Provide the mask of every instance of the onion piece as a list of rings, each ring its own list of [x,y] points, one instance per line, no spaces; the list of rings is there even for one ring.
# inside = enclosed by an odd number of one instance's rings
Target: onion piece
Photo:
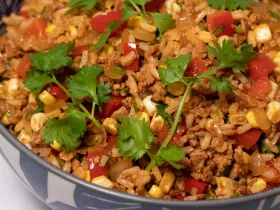
[[[122,171],[133,167],[132,161],[127,159],[123,159],[113,165],[109,168],[109,176],[112,181],[116,181]]]

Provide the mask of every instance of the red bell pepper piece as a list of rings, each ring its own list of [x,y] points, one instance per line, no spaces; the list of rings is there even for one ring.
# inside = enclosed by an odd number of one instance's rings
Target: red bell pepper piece
[[[139,69],[139,58],[135,43],[124,43],[124,53],[125,55],[131,52],[134,52],[136,54],[136,58],[132,61],[132,63],[124,67],[125,70],[136,71],[140,70]]]
[[[50,94],[54,96],[55,98],[60,99],[65,101],[69,99],[70,98],[59,86],[55,85],[52,84],[50,87]],[[65,83],[62,84],[66,89],[67,87]]]
[[[184,182],[184,191],[187,193],[191,194],[192,189],[195,188],[197,189],[197,193],[200,194],[206,193],[204,192],[206,191],[208,184],[206,183],[197,181],[193,179],[186,179]]]
[[[145,6],[146,10],[150,12],[153,12],[158,11],[162,4],[163,4],[167,1],[165,0],[152,0],[148,2],[147,2]]]
[[[32,35],[38,38],[39,37],[45,36],[45,29],[47,28],[47,24],[44,20],[43,18],[37,18],[39,19],[35,19],[28,27],[27,26],[26,33],[31,36]]]
[[[234,21],[231,12],[223,10],[213,13],[215,14],[208,15],[206,24],[208,29],[210,32],[214,32],[217,28],[223,26],[223,30],[218,34],[219,37],[223,35],[232,36],[235,32],[233,25],[234,27]]]
[[[19,77],[24,78],[26,77],[26,73],[29,71],[30,71],[31,62],[28,57],[28,55],[24,55],[24,56],[19,63],[16,69],[16,71]]]
[[[169,144],[173,144],[178,145],[180,141],[180,139],[184,134],[186,131],[187,130],[184,124],[185,123],[180,122],[179,125],[178,129],[176,131],[172,137],[169,143]],[[160,132],[159,132],[157,137],[162,141],[164,141],[168,135],[170,131],[169,125],[167,124],[163,124],[165,125],[161,128]]]
[[[260,96],[265,96],[270,92],[272,87],[271,86],[270,80],[266,77],[264,78],[259,79],[249,88],[248,93],[248,95],[255,97]]]
[[[69,55],[70,56],[72,57],[81,56],[84,51],[89,51],[90,49],[90,47],[88,46],[77,46],[73,48]]]
[[[266,77],[272,72],[273,72],[276,67],[277,67],[275,63],[266,55],[265,54],[261,54],[248,63],[248,71],[251,76],[254,80],[257,80],[261,78]]]
[[[200,75],[207,71],[207,68],[206,63],[199,58],[197,57],[196,57],[192,58],[192,59],[188,65],[188,66],[184,74],[184,76],[191,77],[195,76],[196,75]]]
[[[258,129],[252,129],[242,134],[238,134],[234,135],[234,137],[238,145],[242,146],[246,149],[249,149],[256,144],[260,137],[262,133],[262,131]]]
[[[125,98],[121,96],[117,96],[111,95],[109,103],[104,103],[103,108],[103,113],[102,117],[105,118],[110,117],[113,113],[115,111],[122,107],[122,102],[124,99]]]

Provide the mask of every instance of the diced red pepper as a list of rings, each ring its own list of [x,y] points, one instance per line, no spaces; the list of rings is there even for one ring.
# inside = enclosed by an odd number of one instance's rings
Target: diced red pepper
[[[105,118],[110,117],[113,113],[115,111],[122,107],[122,102],[124,99],[125,98],[121,96],[117,96],[111,95],[110,100],[110,102],[109,103],[105,103],[103,106],[103,113],[102,117]]]
[[[205,193],[206,190],[208,185],[207,183],[197,181],[193,179],[186,179],[184,182],[184,191],[187,193],[191,194],[192,189],[195,188],[197,189],[197,194],[201,194]]]
[[[242,134],[238,134],[234,135],[234,137],[238,145],[242,146],[246,149],[250,149],[251,148],[256,144],[260,137],[262,133],[262,131],[258,129],[252,129]]]
[[[19,77],[24,78],[26,77],[26,73],[29,71],[30,71],[31,62],[28,57],[28,55],[24,55],[24,56],[19,63],[16,69],[16,71]]]
[[[169,144],[173,144],[178,145],[180,143],[180,139],[184,134],[186,132],[186,128],[184,123],[181,122],[180,121],[179,126],[177,130],[172,137],[169,143]],[[170,131],[169,125],[167,124],[163,124],[165,125],[161,128],[160,132],[159,132],[157,137],[162,141],[164,141],[168,135]]]
[[[80,56],[81,56],[84,51],[89,51],[90,49],[90,47],[88,46],[77,46],[73,48],[69,56],[73,57]]]
[[[162,4],[163,4],[167,1],[165,0],[152,0],[148,2],[147,2],[145,6],[146,10],[152,12],[158,11]]]
[[[270,80],[266,77],[264,78],[263,78],[256,80],[254,84],[250,87],[248,91],[248,95],[255,97],[260,96],[265,96],[270,92],[272,87],[271,86]]]
[[[44,20],[43,18],[37,18],[39,19],[35,19],[28,27],[27,26],[26,33],[31,36],[32,35],[36,37],[40,37],[45,36],[45,29],[47,28],[47,24]]]
[[[52,84],[50,87],[50,94],[54,96],[55,98],[60,99],[65,101],[69,99],[70,98],[59,86],[55,85]],[[67,87],[65,83],[62,84],[66,89]]]
[[[24,11],[20,11],[19,15],[22,17],[29,18],[28,12]]]
[[[96,177],[101,176],[108,176],[108,173],[109,171],[107,166],[101,166],[100,164],[96,164],[94,160],[97,157],[101,158],[102,155],[109,155],[109,154],[115,145],[116,139],[118,137],[114,136],[111,136],[107,139],[108,143],[107,147],[102,148],[98,148],[96,151],[90,152],[88,154],[88,163],[89,167],[90,175],[91,180]]]
[[[116,20],[116,21],[121,20],[122,16],[122,13],[119,11],[116,11],[112,12],[108,12],[107,14],[101,15],[96,16],[91,19],[90,23],[92,28],[101,33],[104,33],[105,29],[109,27],[108,23],[113,21]],[[127,26],[127,22],[124,22],[119,28],[119,29],[115,31],[112,32],[110,36],[111,37],[117,36],[117,34],[118,30],[122,30],[121,31]]]
[[[124,43],[124,53],[125,55],[131,52],[134,52],[136,54],[136,58],[132,61],[132,63],[126,66],[124,66],[124,69],[127,70],[134,71],[138,71],[139,69],[139,58],[135,43],[126,43],[128,42]]]
[[[184,74],[184,76],[191,77],[195,76],[196,75],[200,75],[207,71],[207,68],[206,63],[199,58],[197,57],[196,57],[192,58],[192,59],[188,65],[188,66]]]
[[[257,80],[261,78],[266,77],[272,72],[274,71],[277,66],[276,65],[268,56],[264,54],[260,54],[260,55],[249,62],[248,67],[248,71],[251,76],[254,80]]]
[[[224,35],[231,36],[235,33],[234,26],[234,21],[231,12],[223,10],[219,11],[207,16],[207,20],[206,24],[208,29],[210,32],[214,32],[218,27],[223,27],[223,30],[217,35],[220,36]]]

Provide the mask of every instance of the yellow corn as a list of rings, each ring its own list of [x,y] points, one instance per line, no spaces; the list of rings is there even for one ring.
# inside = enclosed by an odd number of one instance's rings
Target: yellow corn
[[[259,124],[257,122],[256,117],[254,111],[250,110],[252,111],[250,111],[246,114],[246,118],[248,122],[253,126],[251,127],[258,128],[259,128]]]
[[[11,123],[9,120],[9,119],[6,115],[6,113],[2,118],[2,123],[7,126],[8,125],[12,124]]]
[[[180,82],[176,82],[169,84],[167,87],[167,91],[171,94],[175,96],[180,96],[184,94],[186,87],[186,85],[184,83]]]
[[[60,145],[62,144],[58,143],[55,139],[52,144],[49,145],[53,148],[53,149],[57,151],[61,151],[62,146]]]
[[[99,54],[100,58],[104,58],[102,59],[106,58],[114,52],[114,49],[111,45],[105,44],[103,48],[102,49]]]
[[[277,101],[273,101],[269,103],[266,108],[266,114],[268,118],[272,123],[277,124],[279,121],[280,123],[280,103]]]
[[[107,118],[103,121],[103,125],[106,131],[111,134],[113,135],[117,135],[118,133],[118,131],[116,125],[118,124],[116,120],[113,118]]]
[[[167,67],[167,65],[163,63],[161,63],[158,68],[161,69],[159,68],[166,69]]]
[[[46,105],[51,105],[55,104],[56,100],[55,97],[52,96],[48,91],[44,90],[43,92],[39,94],[39,99]]]
[[[171,10],[177,13],[180,13],[182,9],[181,9],[180,5],[176,3],[172,3],[171,8]]]
[[[24,129],[23,128],[17,137],[19,140],[20,141],[25,144],[26,143],[30,142],[31,140],[31,136],[26,133]]]
[[[212,38],[210,32],[202,31],[201,30],[198,34],[198,38],[202,41],[206,43],[210,43],[212,40]]]
[[[88,169],[86,172],[85,181],[91,182],[90,181],[90,171]]]
[[[161,190],[165,193],[169,193],[170,190],[174,183],[175,179],[175,175],[171,172],[166,172],[163,177],[161,181],[159,186]]]
[[[69,30],[72,38],[76,38],[78,35],[78,31],[76,27],[74,26],[69,26]]]
[[[55,108],[57,109],[52,110],[49,112],[45,112],[46,116],[49,118],[54,118],[58,117],[61,113],[61,109],[59,108]]]
[[[141,21],[142,22],[145,22],[144,18],[140,16],[134,16],[128,20],[128,27],[132,28],[140,26]]]
[[[43,126],[47,120],[48,119],[45,113],[35,113],[37,114],[33,114],[30,121],[30,124],[33,131],[38,132]]]
[[[95,178],[92,180],[92,183],[103,187],[110,188],[110,189],[113,188],[114,184],[113,183],[108,177],[104,176],[100,176]]]
[[[48,26],[45,30],[46,33],[51,33],[54,29],[55,31],[56,25],[55,24],[52,24]]]
[[[247,120],[245,116],[241,114],[231,114],[233,115],[229,115],[229,120],[231,124],[238,125],[243,125],[247,124]]]
[[[150,117],[148,113],[144,112],[138,112],[136,116],[136,117],[141,120],[144,119],[149,125],[150,123]]]
[[[243,151],[242,156],[243,162],[246,164],[250,163],[249,162],[250,157],[249,154]]]
[[[149,191],[149,194],[154,198],[162,198],[163,197],[163,193],[161,189],[157,185],[153,185]]]
[[[150,124],[150,128],[152,131],[152,132],[156,133],[160,132],[160,131],[163,126],[165,122],[164,118],[160,117],[162,116],[157,116],[156,113],[155,113],[152,119]]]
[[[250,189],[252,193],[257,193],[262,191],[267,188],[267,184],[263,179],[259,178],[257,178],[256,182],[251,186],[249,186],[249,190]]]
[[[274,58],[273,60],[275,64],[279,67],[280,67],[280,52],[278,52]]]

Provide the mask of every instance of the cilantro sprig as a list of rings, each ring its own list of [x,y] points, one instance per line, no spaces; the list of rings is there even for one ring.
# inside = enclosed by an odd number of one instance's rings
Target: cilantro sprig
[[[97,104],[100,108],[103,103],[109,101],[107,94],[111,92],[109,86],[103,84],[100,88],[102,88],[98,92],[96,87],[97,79],[97,75],[98,77],[104,68],[98,66],[84,67],[74,76],[73,76],[67,81],[69,90],[66,89],[56,78],[54,71],[62,67],[71,65],[73,61],[69,55],[74,45],[74,41],[67,44],[63,44],[59,45],[47,52],[38,52],[29,56],[31,63],[31,71],[26,74],[27,80],[24,81],[24,85],[33,93],[36,94],[40,93],[45,86],[50,83],[54,83],[57,85],[72,99],[73,103],[80,107],[89,119],[98,127],[100,127],[99,122],[94,118],[94,107],[91,114],[79,100],[89,95],[93,100],[93,107]]]
[[[231,11],[236,10],[239,8],[242,9],[246,9],[250,7],[254,2],[254,0],[207,0],[209,6],[210,6],[215,9],[227,9]]]
[[[85,11],[93,9],[97,2],[97,0],[71,0],[67,3],[67,7],[68,6],[72,8],[65,13],[68,14],[72,12],[76,9],[80,9],[81,11]]]
[[[136,160],[140,159],[146,153],[156,165],[161,165],[165,162],[167,162],[172,166],[178,170],[184,167],[176,162],[182,159],[185,155],[184,151],[178,147],[174,145],[170,145],[162,149],[159,154],[153,155],[149,149],[151,148],[153,140],[153,134],[148,124],[144,119],[140,120],[134,117],[128,117],[124,116],[118,119],[122,123],[119,125],[117,125],[118,133],[117,141],[116,142],[116,146],[121,154],[122,154],[127,158],[131,159]]]
[[[168,123],[170,127],[171,127],[173,123],[173,119],[172,118],[165,110],[167,106],[167,105],[162,104],[158,104],[156,105],[157,115],[160,116],[165,119]]]
[[[140,15],[147,19],[147,14],[150,14],[152,18],[152,22],[158,29],[160,35],[167,31],[169,29],[175,27],[175,20],[173,19],[171,14],[165,13],[158,13],[146,12],[145,8],[145,4],[151,0],[128,0],[124,2],[126,3],[126,5],[121,11],[122,15],[122,19],[118,21],[113,21],[108,23],[109,27],[105,29],[104,33],[101,35],[98,41],[92,48],[95,49],[99,50],[103,48],[105,44],[111,33],[112,32],[116,30],[126,21],[130,18],[137,15]],[[134,10],[130,7],[132,6],[135,10]],[[141,9],[139,7],[140,5]]]
[[[163,61],[168,67],[159,69],[159,74],[162,80],[163,87],[176,82],[183,82],[187,87],[179,105],[177,112],[169,133],[165,140],[156,154],[156,156],[161,156],[162,152],[166,150],[169,146],[170,148],[169,143],[177,128],[180,117],[184,107],[185,102],[187,98],[191,93],[193,87],[195,83],[201,83],[204,79],[208,79],[211,87],[212,91],[224,92],[232,90],[235,87],[229,83],[223,76],[219,77],[215,76],[218,72],[218,70],[225,68],[231,68],[235,72],[247,72],[247,63],[252,59],[258,55],[253,50],[252,46],[247,44],[239,48],[238,49],[234,48],[234,44],[230,41],[225,41],[221,44],[215,43],[214,47],[208,46],[208,53],[213,54],[217,58],[218,62],[218,66],[211,69],[201,75],[197,75],[193,77],[185,77],[184,73],[191,59],[192,58],[190,54],[182,55],[176,58],[168,59],[164,59]],[[151,159],[151,163],[145,168],[150,171],[154,165],[157,164],[157,159]]]

